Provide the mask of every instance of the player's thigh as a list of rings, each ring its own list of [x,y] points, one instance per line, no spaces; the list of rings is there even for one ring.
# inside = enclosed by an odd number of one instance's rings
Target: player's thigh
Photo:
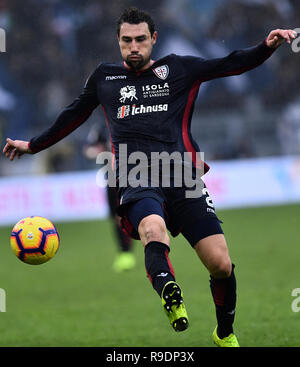
[[[155,241],[162,242],[169,245],[169,239],[166,226],[165,219],[165,215],[161,203],[157,200],[153,198],[144,198],[131,204],[128,209],[127,214],[130,221],[134,227],[138,231],[141,241],[145,247],[149,242]]]
[[[224,234],[215,234],[207,237],[203,238],[197,242],[194,248],[198,256],[204,265],[208,270],[213,277],[217,278],[222,278],[230,276],[232,265],[230,257],[228,248]]]
[[[146,217],[155,214],[160,216],[165,219],[163,204],[165,200],[163,193],[159,188],[145,187],[133,187],[129,186],[125,188],[119,188],[118,192],[119,200],[119,204],[117,208],[117,213],[121,218],[122,229],[134,239],[141,240],[141,237],[139,233],[139,223]]]

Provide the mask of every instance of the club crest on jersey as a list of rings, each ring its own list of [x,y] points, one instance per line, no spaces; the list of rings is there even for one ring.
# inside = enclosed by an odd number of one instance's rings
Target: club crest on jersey
[[[168,77],[169,73],[169,67],[167,65],[163,65],[158,67],[154,69],[153,70],[154,74],[159,78],[163,80],[164,80]]]
[[[122,104],[123,103],[128,99],[130,99],[130,101],[133,101],[133,99],[138,100],[138,99],[136,96],[136,90],[135,86],[131,86],[127,85],[127,86],[120,89],[120,92],[121,96],[119,100]]]

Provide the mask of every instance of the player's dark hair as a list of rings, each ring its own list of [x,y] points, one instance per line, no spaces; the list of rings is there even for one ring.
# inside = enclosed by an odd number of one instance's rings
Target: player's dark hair
[[[152,36],[155,31],[155,24],[153,20],[149,14],[135,7],[131,7],[129,8],[124,10],[123,14],[122,14],[117,22],[117,31],[118,37],[120,34],[120,28],[123,23],[135,24],[139,24],[145,21],[148,25],[151,36]]]

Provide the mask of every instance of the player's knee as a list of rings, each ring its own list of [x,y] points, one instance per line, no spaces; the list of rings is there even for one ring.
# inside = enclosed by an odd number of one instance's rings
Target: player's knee
[[[232,269],[232,264],[230,258],[226,256],[218,259],[211,265],[210,273],[212,277],[221,279],[222,278],[227,278],[231,275]]]
[[[169,245],[169,239],[166,228],[164,220],[160,217],[156,215],[154,216],[155,215],[144,218],[141,222],[140,222],[138,230],[139,230],[140,237],[144,245],[145,245],[150,242],[155,241],[164,243],[168,245]]]

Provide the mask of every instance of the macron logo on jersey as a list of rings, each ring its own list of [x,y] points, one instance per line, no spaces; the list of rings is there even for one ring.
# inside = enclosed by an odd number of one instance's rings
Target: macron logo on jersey
[[[106,81],[117,80],[122,80],[127,78],[127,76],[125,75],[119,75],[115,76],[106,76]]]
[[[154,74],[159,78],[163,80],[164,80],[168,77],[169,73],[169,67],[167,65],[163,65],[158,67],[154,69],[153,70]]]

